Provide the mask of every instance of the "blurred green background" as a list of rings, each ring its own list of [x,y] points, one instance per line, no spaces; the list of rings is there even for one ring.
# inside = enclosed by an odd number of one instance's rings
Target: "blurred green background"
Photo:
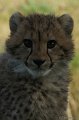
[[[74,26],[73,35],[73,39],[75,46],[75,56],[73,60],[70,65],[70,67],[72,75],[72,82],[70,88],[70,105],[72,114],[74,118],[74,120],[79,120],[79,0],[0,0],[0,52],[3,52],[5,49],[5,44],[4,44],[6,39],[8,38],[10,32],[9,29],[9,18],[13,12],[19,11],[24,14],[26,15],[30,13],[37,12],[47,14],[52,14],[52,13],[59,16],[60,15],[65,14],[63,13],[67,13],[71,15],[74,20]]]

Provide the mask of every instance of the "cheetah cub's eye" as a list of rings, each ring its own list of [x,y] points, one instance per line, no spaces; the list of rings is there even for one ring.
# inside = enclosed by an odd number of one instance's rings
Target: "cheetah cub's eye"
[[[25,46],[29,48],[32,48],[32,44],[33,46],[32,40],[28,39],[24,39],[24,41],[23,41]]]
[[[47,48],[50,49],[54,48],[56,45],[56,41],[54,40],[49,40],[47,44]]]

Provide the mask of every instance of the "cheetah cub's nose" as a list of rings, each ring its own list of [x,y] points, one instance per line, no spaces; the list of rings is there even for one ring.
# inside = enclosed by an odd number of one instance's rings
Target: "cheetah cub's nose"
[[[39,59],[35,59],[33,60],[34,64],[35,64],[39,67],[46,61],[44,60]]]

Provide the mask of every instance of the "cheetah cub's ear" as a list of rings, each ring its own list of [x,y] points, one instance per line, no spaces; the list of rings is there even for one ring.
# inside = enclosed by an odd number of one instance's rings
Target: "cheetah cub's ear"
[[[15,13],[11,16],[9,21],[10,29],[12,33],[15,33],[18,27],[24,19],[24,17],[21,13],[17,12]]]
[[[65,32],[69,35],[72,33],[73,29],[73,23],[74,25],[72,17],[70,15],[66,14],[65,14],[63,15],[59,17],[58,16],[58,20]]]

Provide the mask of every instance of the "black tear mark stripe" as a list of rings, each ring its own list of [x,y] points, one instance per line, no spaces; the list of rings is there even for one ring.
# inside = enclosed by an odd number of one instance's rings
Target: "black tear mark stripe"
[[[31,50],[29,54],[30,55],[28,55],[26,60],[29,60],[28,59],[31,54],[33,50],[33,48],[31,48]],[[26,62],[27,62],[28,61],[26,61]]]
[[[51,67],[53,63],[52,64],[52,59],[48,52],[48,51],[47,49],[47,53],[50,59],[51,64],[50,65],[49,67]]]
[[[31,50],[29,54],[30,55],[28,55],[26,60],[28,60],[29,57],[33,51],[33,45],[31,49]],[[33,37],[33,32],[31,32],[31,36]]]

